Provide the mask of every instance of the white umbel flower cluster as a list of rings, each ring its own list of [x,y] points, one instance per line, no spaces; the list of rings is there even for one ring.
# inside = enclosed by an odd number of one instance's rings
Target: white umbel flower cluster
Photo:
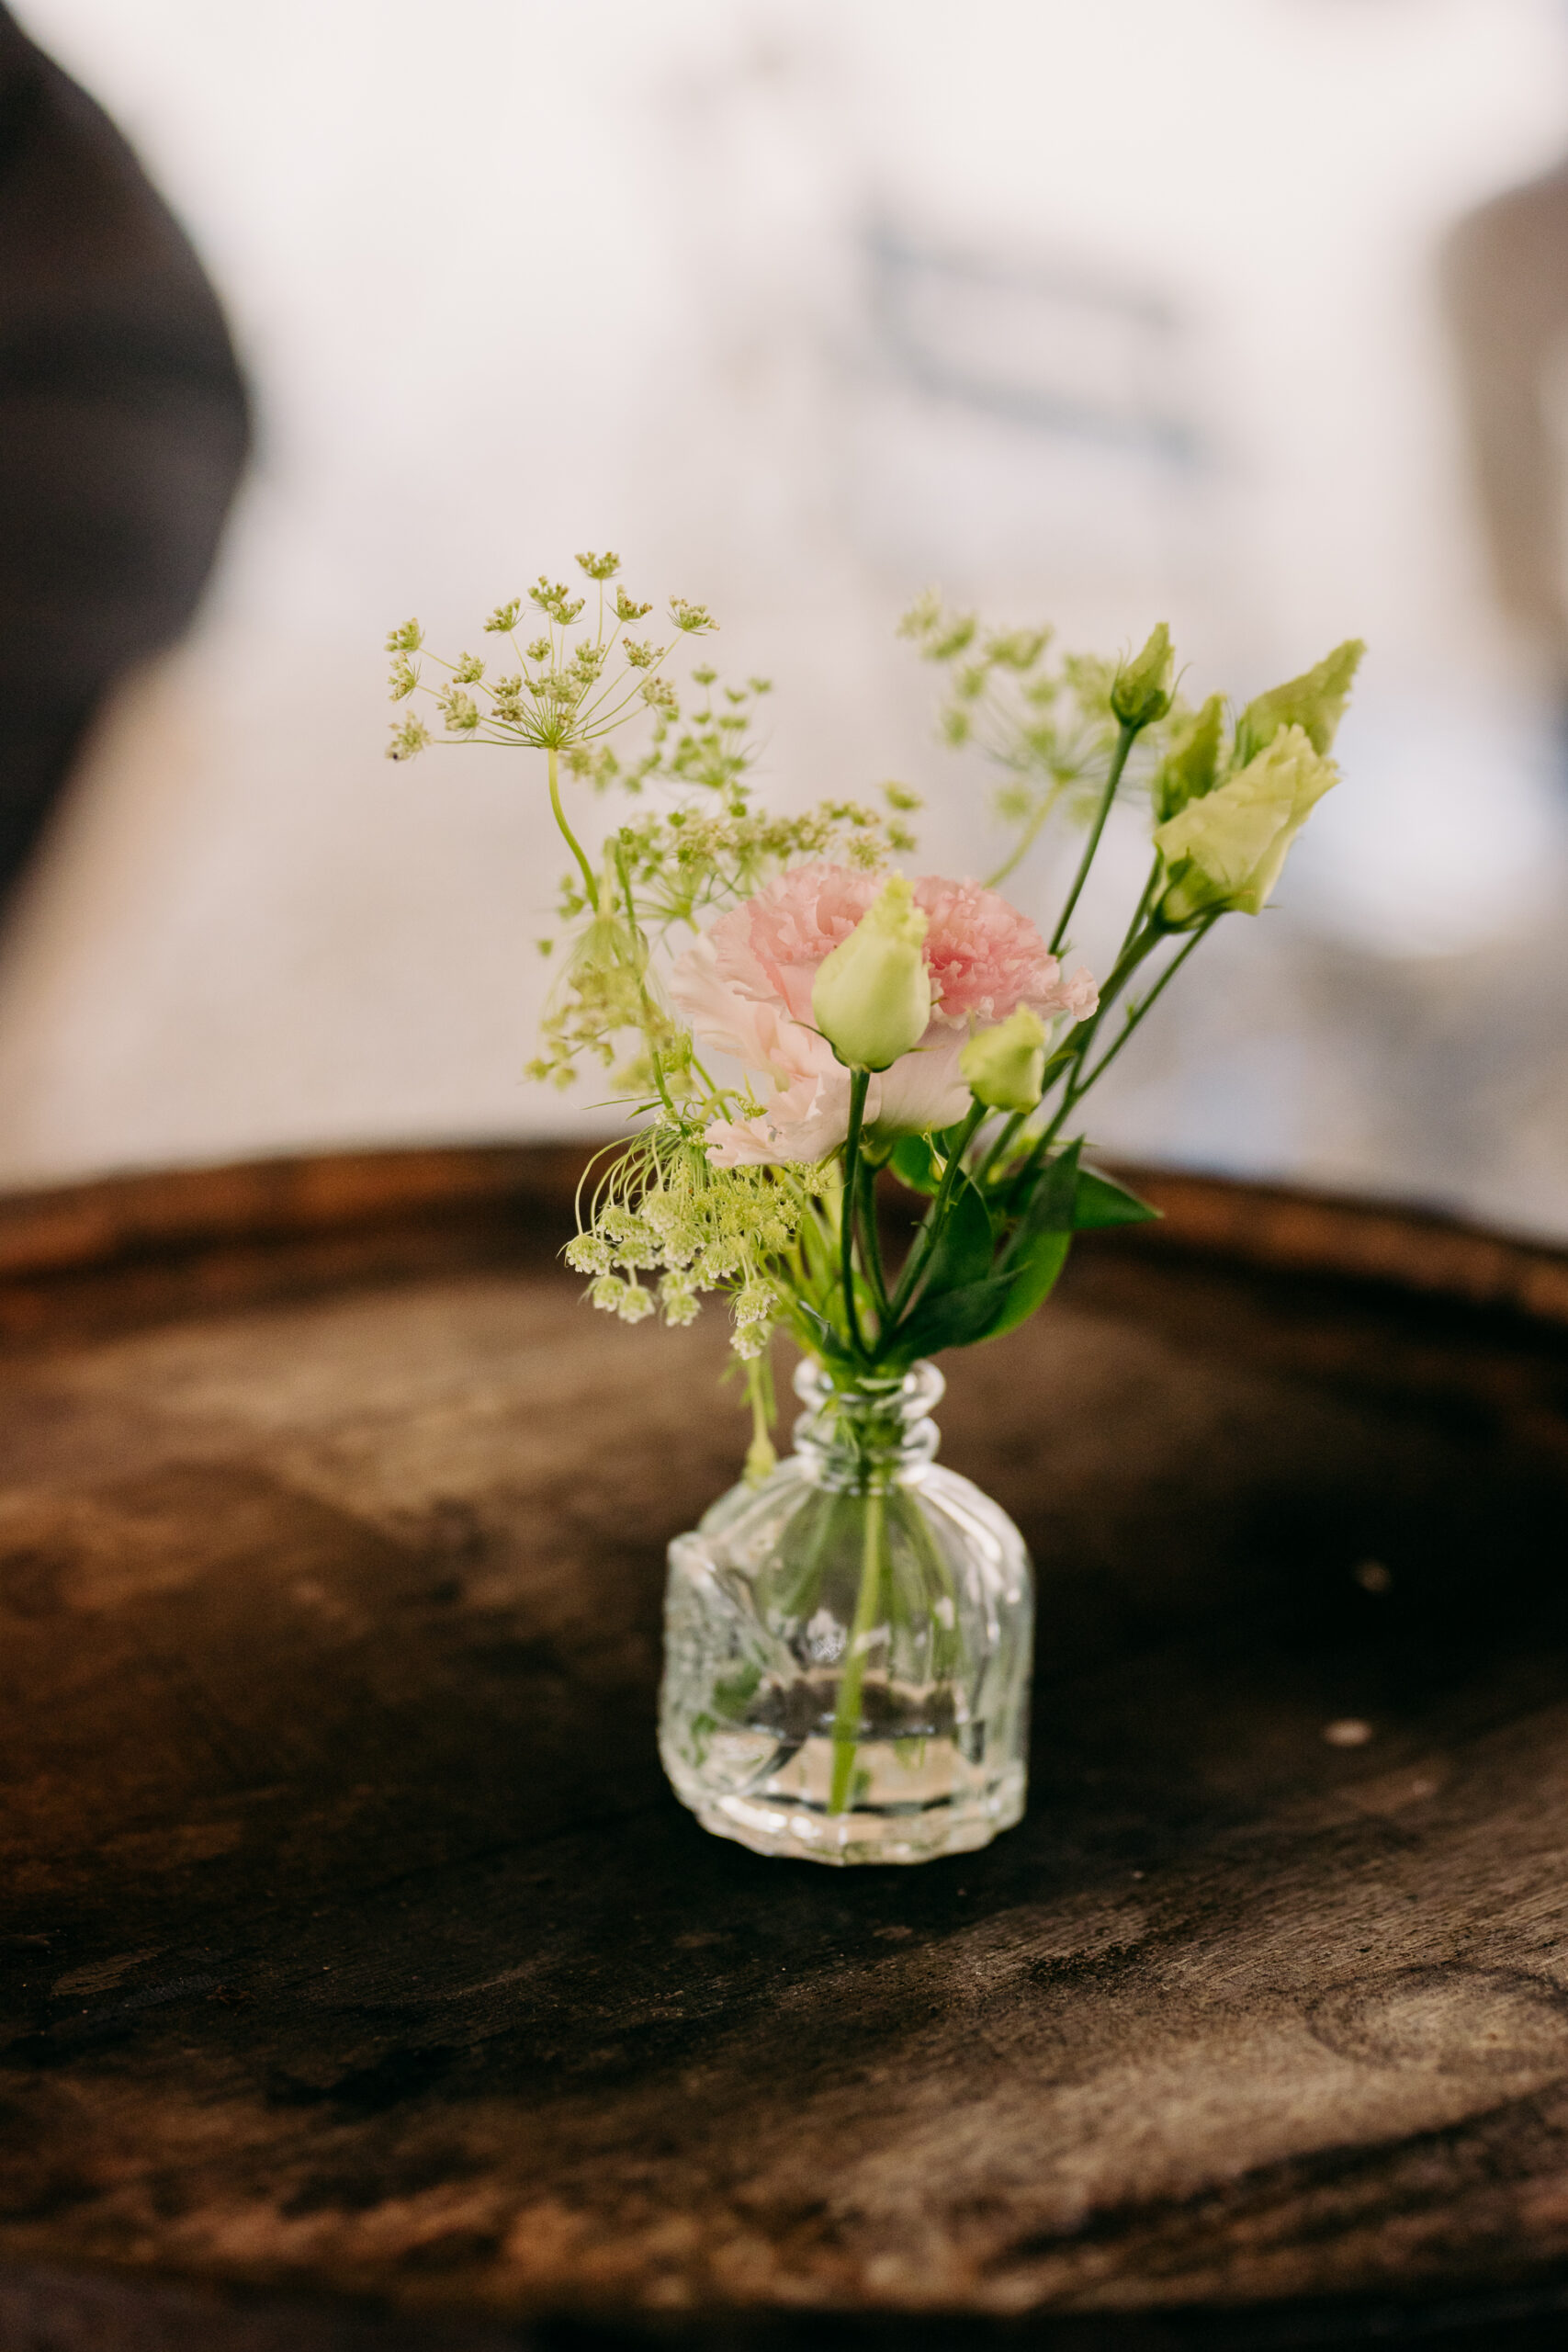
[[[698,1142],[654,1128],[639,1159],[646,1180],[640,1191],[631,1192],[621,1180],[624,1163],[618,1166],[613,1194],[595,1203],[592,1222],[567,1245],[567,1262],[592,1279],[589,1295],[594,1306],[633,1324],[660,1310],[666,1324],[680,1327],[694,1320],[704,1290],[728,1294],[733,1320],[732,1345],[746,1361],[760,1355],[782,1303],[767,1261],[792,1248],[802,1210],[792,1190],[761,1169],[714,1170]],[[658,1275],[657,1290],[639,1278]]]

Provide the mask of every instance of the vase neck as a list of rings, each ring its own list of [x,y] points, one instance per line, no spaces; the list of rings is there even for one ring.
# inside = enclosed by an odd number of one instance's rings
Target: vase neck
[[[930,1413],[943,1393],[946,1382],[932,1363],[920,1362],[903,1376],[853,1380],[833,1377],[817,1362],[805,1358],[795,1374],[795,1388],[807,1409],[796,1420],[794,1433],[796,1451],[814,1483],[839,1490],[871,1492],[917,1479],[935,1455],[941,1439]]]

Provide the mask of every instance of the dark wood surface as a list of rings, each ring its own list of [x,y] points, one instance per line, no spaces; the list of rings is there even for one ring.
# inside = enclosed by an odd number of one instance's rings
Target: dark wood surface
[[[943,1453],[1015,1513],[1042,1574],[1032,1798],[1027,1822],[985,1854],[913,1870],[840,1873],[767,1861],[705,1837],[666,1792],[652,1742],[663,1544],[734,1477],[742,1443],[717,1314],[682,1334],[609,1326],[558,1266],[575,1155],[499,1150],[378,1155],[151,1178],[0,1203],[0,1663],[5,1898],[0,1918],[0,2346],[36,2352],[304,2352],[602,2343],[638,2332],[700,2345],[1022,2341],[1084,2348],[1392,2341],[1558,2343],[1568,2269],[1568,1261],[1393,1209],[1149,1176],[1168,1224],[1081,1249],[1057,1302],[1026,1330],[951,1363]]]

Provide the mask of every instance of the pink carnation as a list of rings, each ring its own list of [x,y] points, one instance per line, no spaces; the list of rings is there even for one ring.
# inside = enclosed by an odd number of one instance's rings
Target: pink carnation
[[[819,863],[788,869],[750,900],[723,916],[676,961],[671,991],[701,1045],[733,1057],[748,1069],[766,1106],[758,1118],[716,1123],[707,1131],[708,1150],[716,1164],[819,1161],[842,1144],[848,1129],[849,1074],[810,1024],[812,984],[822,960],[855,928],[882,886],[879,876]],[[1067,980],[1032,924],[999,895],[971,882],[928,876],[913,884],[914,899],[929,917],[924,956],[931,977],[932,1019],[919,1046],[870,1081],[866,1118],[885,1132],[926,1132],[955,1123],[968,1109],[969,1091],[957,1060],[972,1027],[991,1025],[1026,1004],[1046,1020],[1061,1014],[1082,1019],[1099,1003],[1095,981],[1082,969]]]

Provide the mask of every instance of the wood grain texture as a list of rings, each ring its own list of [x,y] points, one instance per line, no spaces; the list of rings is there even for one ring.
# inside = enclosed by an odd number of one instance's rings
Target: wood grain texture
[[[183,2344],[190,2308],[220,2346],[356,2343],[355,2297],[474,2346],[612,2321],[706,2342],[826,2343],[824,2318],[998,2331],[1076,2346],[1305,2341],[1303,2312],[1349,2341],[1402,2314],[1544,2309],[1568,2275],[1568,1270],[1556,1255],[1379,1209],[1150,1176],[1170,1226],[1085,1248],[1045,1317],[952,1364],[943,1452],[1018,1517],[1042,1571],[1042,1623],[1031,1815],[987,1853],[908,1871],[831,1872],[766,1861],[704,1837],[664,1790],[652,1745],[663,1545],[735,1475],[743,1427],[714,1384],[727,1352],[716,1316],[681,1334],[608,1326],[554,1263],[573,1159],[469,1151],[204,1172],[0,1204],[0,1846],[7,1892],[0,1922],[0,2344]],[[202,2295],[282,2296],[223,2327]],[[140,2337],[103,2316],[146,2280]],[[1371,1728],[1354,1748],[1323,1736],[1350,1719]]]

